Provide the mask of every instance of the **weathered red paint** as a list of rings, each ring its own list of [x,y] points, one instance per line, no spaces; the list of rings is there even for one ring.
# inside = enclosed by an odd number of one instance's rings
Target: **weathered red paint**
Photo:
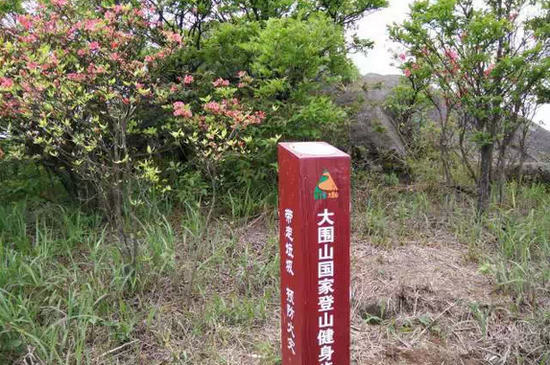
[[[350,220],[350,156],[325,143],[319,142],[303,142],[301,143],[280,143],[278,151],[279,171],[279,200],[281,275],[281,321],[282,365],[350,365],[350,359]],[[321,349],[318,338],[320,309],[319,298],[319,248],[325,245],[333,248],[334,280],[333,288],[334,310],[326,312],[328,317],[332,312],[334,337],[332,346],[333,352],[330,360],[320,362],[319,357]],[[333,213],[334,242],[320,245],[318,231],[320,218],[318,214],[324,212],[324,208]],[[329,172],[338,189],[337,195],[332,193],[330,198],[314,200],[314,191],[325,170]],[[291,224],[293,234],[293,276],[286,271],[287,247],[285,209],[290,209],[294,212]],[[294,316],[291,320],[288,314],[286,288],[294,290]],[[292,323],[295,343],[295,354],[289,349],[288,341],[292,336],[288,323]]]

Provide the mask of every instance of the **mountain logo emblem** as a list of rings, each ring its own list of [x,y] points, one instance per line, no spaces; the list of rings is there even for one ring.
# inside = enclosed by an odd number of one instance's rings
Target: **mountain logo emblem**
[[[317,185],[314,191],[314,200],[323,200],[328,198],[331,199],[338,198],[338,190],[339,190],[329,172],[325,169],[317,184]]]

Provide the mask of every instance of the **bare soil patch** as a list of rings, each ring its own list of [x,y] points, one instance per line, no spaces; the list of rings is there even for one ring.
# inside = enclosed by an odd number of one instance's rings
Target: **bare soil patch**
[[[545,360],[536,355],[550,348],[550,335],[539,335],[545,332],[540,326],[545,326],[529,321],[530,314],[513,311],[514,304],[509,296],[497,292],[491,279],[479,272],[478,265],[467,261],[467,249],[450,239],[443,243],[436,243],[425,245],[414,244],[390,249],[378,248],[364,241],[354,243],[352,257],[352,356],[355,364],[496,364],[517,363],[520,358],[527,363],[538,363]]]
[[[515,364],[521,361],[526,364],[545,364],[541,354],[550,350],[550,323],[533,321],[534,315],[528,308],[517,307],[510,295],[499,292],[491,276],[480,273],[479,265],[468,260],[468,248],[450,237],[438,233],[436,242],[404,242],[403,246],[391,248],[378,247],[367,241],[354,238],[352,244],[352,342],[351,346],[352,364],[385,364],[389,365],[406,364]],[[232,311],[241,306],[240,302],[235,302],[233,307],[224,307],[212,313],[212,303],[220,298],[229,304],[235,295],[243,299],[242,282],[235,278],[234,263],[221,261],[208,267],[210,278],[204,276],[199,296],[196,292],[189,308],[185,309],[186,276],[167,282],[161,290],[151,297],[158,309],[153,326],[143,330],[140,341],[140,362],[146,364],[219,364],[272,365],[279,364],[280,332],[279,294],[270,298],[263,317],[232,323]],[[247,253],[250,261],[242,267],[253,272],[271,262],[277,239],[276,224],[260,221],[236,231],[231,253],[224,260]],[[272,279],[265,287],[253,286],[252,301],[260,301],[262,290],[278,291],[278,283]]]

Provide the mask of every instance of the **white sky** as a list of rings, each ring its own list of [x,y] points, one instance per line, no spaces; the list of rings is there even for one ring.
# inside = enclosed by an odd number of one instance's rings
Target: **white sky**
[[[389,0],[389,7],[381,10],[370,15],[361,20],[358,25],[357,34],[362,38],[369,38],[375,42],[374,48],[368,52],[367,56],[360,54],[351,55],[351,57],[359,69],[362,74],[370,73],[387,74],[400,74],[400,70],[392,65],[394,64],[393,54],[399,51],[399,46],[389,40],[387,26],[395,22],[400,23],[405,19],[409,11],[409,4],[413,2],[412,0]],[[537,122],[542,121],[546,129],[550,128],[550,105],[547,104],[540,107],[534,119]]]

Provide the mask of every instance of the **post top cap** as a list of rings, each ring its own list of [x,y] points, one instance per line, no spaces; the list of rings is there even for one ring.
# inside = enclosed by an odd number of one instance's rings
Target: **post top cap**
[[[278,144],[285,149],[299,157],[331,157],[344,156],[349,157],[348,155],[335,147],[325,142],[284,142]]]

